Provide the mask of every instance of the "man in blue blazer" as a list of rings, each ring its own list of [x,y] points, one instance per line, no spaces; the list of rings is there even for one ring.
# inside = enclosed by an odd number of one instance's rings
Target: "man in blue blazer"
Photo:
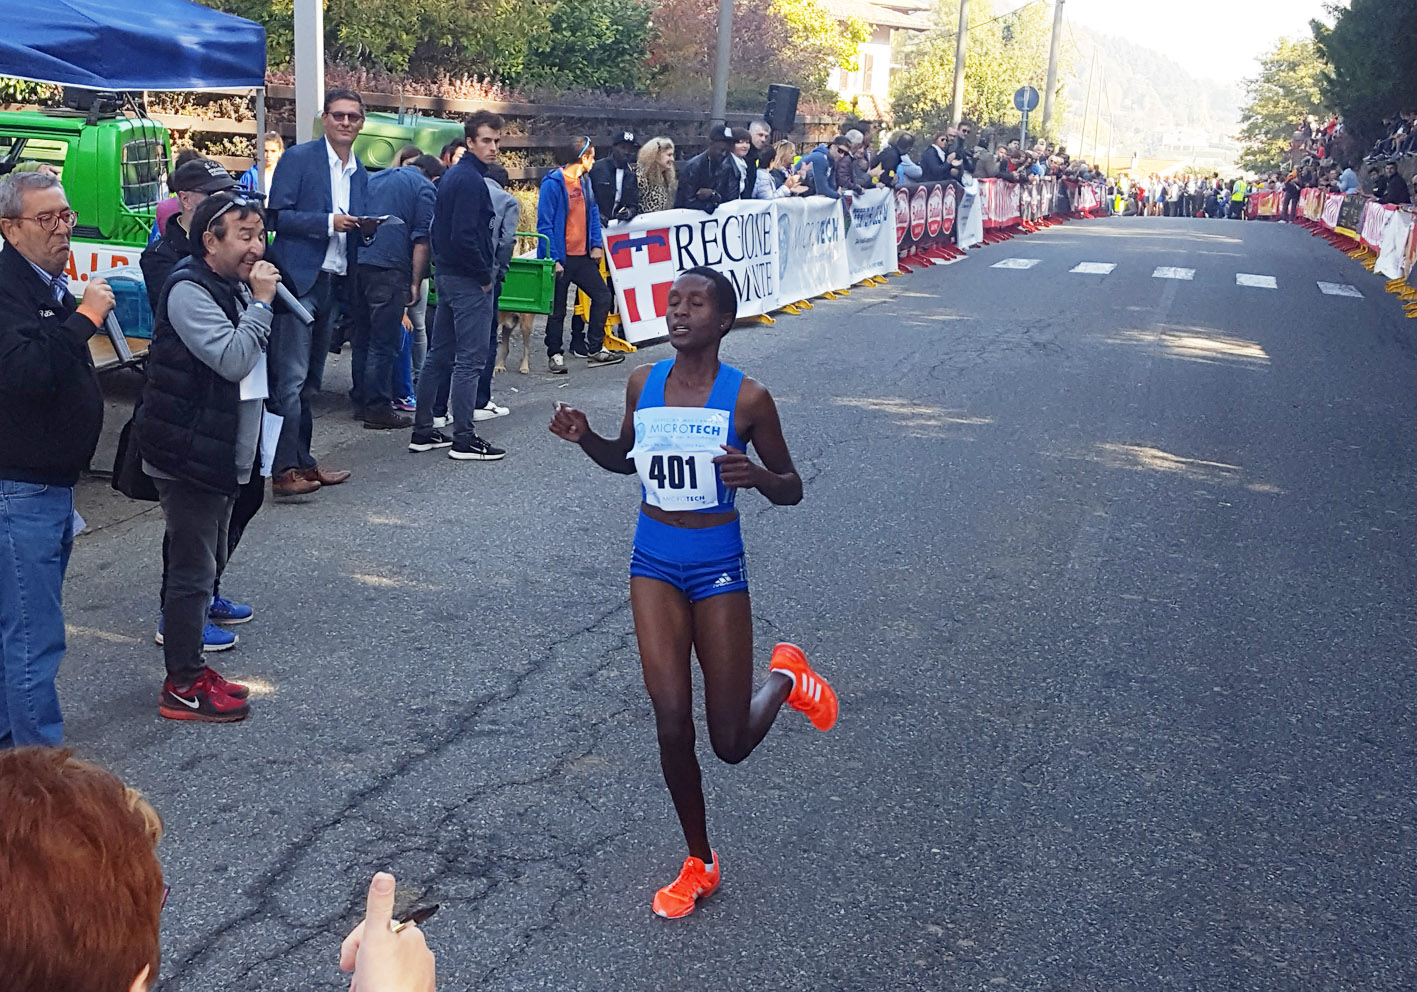
[[[268,203],[276,233],[268,255],[282,270],[302,303],[316,318],[311,326],[290,315],[279,316],[270,339],[270,411],[285,417],[273,465],[273,493],[278,496],[302,495],[348,480],[350,472],[321,470],[311,452],[313,422],[312,401],[321,388],[325,361],[338,309],[344,300],[359,313],[355,280],[358,247],[362,240],[359,221],[366,208],[368,173],[352,151],[352,143],[364,124],[365,110],[361,95],[348,89],[327,90],[322,117],[324,137],[289,148],[281,157],[273,175]]]

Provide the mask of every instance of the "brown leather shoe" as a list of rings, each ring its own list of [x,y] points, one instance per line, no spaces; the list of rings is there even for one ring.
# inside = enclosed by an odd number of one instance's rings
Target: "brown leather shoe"
[[[292,496],[305,495],[317,491],[321,486],[320,481],[308,479],[300,470],[291,469],[273,476],[272,483],[272,491],[274,496]]]
[[[305,479],[316,483],[320,486],[335,486],[343,483],[350,478],[351,472],[346,470],[326,471],[316,466],[316,467],[304,470],[302,474]]]

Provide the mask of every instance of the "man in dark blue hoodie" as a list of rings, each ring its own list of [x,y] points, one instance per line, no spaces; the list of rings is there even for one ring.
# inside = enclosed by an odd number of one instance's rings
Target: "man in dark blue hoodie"
[[[419,379],[410,451],[419,452],[448,447],[451,459],[499,461],[506,453],[477,435],[474,426],[478,380],[488,355],[493,308],[494,257],[491,226],[495,210],[485,180],[488,165],[497,159],[504,119],[488,111],[477,111],[465,122],[467,152],[440,179],[431,231],[431,242],[439,302],[425,363]],[[439,385],[446,380],[451,370],[450,410],[453,422],[451,438],[432,427]]]

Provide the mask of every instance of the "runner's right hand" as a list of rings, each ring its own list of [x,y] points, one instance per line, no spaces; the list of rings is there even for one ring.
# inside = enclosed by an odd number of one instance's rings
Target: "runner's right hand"
[[[591,432],[585,413],[564,403],[558,402],[555,406],[552,420],[549,426],[550,431],[556,436],[573,443],[578,443]]]

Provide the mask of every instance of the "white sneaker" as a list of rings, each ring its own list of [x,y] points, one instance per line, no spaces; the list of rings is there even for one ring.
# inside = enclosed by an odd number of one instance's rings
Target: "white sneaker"
[[[433,417],[432,427],[435,429],[439,429],[450,426],[452,422],[451,416],[445,416],[441,417]]]
[[[567,369],[565,363],[564,358],[561,354],[551,355],[548,361],[548,372],[555,374],[567,374]]]
[[[487,405],[474,411],[474,421],[479,422],[497,418],[508,415],[510,412],[509,408],[502,407],[497,405],[490,400]]]

